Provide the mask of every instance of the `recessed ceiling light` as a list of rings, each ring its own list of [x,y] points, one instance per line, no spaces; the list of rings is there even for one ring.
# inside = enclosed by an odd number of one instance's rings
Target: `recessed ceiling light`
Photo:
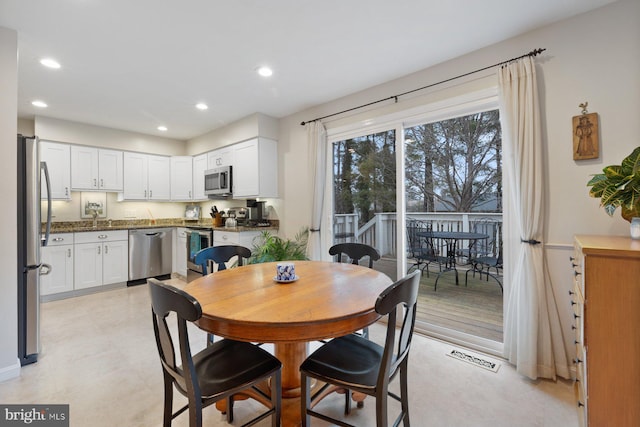
[[[264,77],[268,77],[272,75],[273,73],[273,72],[270,67],[264,66],[263,66],[257,69],[258,74]]]
[[[208,108],[207,104],[203,103],[198,103],[197,105],[196,103],[196,108],[200,110],[207,110]]]
[[[36,101],[32,101],[32,105],[41,108],[45,108],[49,106],[44,102],[39,100],[34,100]]]
[[[61,66],[58,62],[53,59],[49,58],[44,58],[40,60],[40,63],[48,68],[59,69]]]
[[[169,129],[165,126],[158,126],[157,129],[160,131],[165,132]]]

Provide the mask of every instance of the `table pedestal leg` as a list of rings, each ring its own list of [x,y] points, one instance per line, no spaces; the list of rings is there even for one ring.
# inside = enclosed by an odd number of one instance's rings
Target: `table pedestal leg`
[[[275,344],[275,356],[283,363],[282,370],[282,398],[288,398],[299,397],[301,394],[301,386],[299,368],[307,356],[307,343],[279,343]]]

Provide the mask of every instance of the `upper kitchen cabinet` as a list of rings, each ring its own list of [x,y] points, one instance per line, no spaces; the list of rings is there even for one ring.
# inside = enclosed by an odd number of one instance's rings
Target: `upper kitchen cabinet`
[[[170,200],[170,170],[171,164],[170,157],[129,152],[124,152],[124,185],[121,200]]]
[[[193,165],[194,159],[190,156],[175,156],[171,158],[171,185],[170,183],[171,200],[178,201],[189,201],[193,199]]]
[[[193,200],[205,200],[208,198],[204,193],[204,173],[208,168],[208,156],[206,153],[193,157]]]
[[[76,146],[71,146],[71,186],[73,190],[88,191],[88,190],[105,191],[123,191],[123,152],[114,150],[100,149],[94,147]]]
[[[233,173],[233,198],[261,197],[277,197],[278,190],[277,179],[278,172],[277,165],[277,142],[269,139],[260,137],[233,145],[234,152]]]
[[[211,151],[207,153],[207,169],[211,169],[222,166],[228,166],[234,164],[234,151],[233,146],[229,146]]]
[[[71,200],[71,194],[70,157],[70,146],[66,144],[42,141],[40,147],[40,156],[42,162],[46,162],[51,184],[51,198],[59,200]],[[42,189],[42,196],[46,198],[46,190]]]

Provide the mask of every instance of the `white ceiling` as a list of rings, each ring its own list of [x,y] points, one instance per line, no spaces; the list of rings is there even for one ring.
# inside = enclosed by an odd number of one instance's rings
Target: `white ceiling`
[[[256,112],[279,118],[419,70],[551,23],[607,4],[614,0],[325,0],[321,1],[301,0],[0,0],[0,26],[18,30],[19,68],[18,112],[20,117],[29,118],[38,115],[181,139],[189,139]],[[42,57],[55,57],[62,65],[62,69],[50,70],[38,64]],[[275,73],[269,80],[258,76],[254,70],[261,65],[270,65]],[[50,105],[45,109],[38,109],[30,104],[37,98]],[[210,107],[207,111],[195,110],[194,104],[205,101]],[[157,125],[166,125],[169,130],[163,133],[156,130]]]

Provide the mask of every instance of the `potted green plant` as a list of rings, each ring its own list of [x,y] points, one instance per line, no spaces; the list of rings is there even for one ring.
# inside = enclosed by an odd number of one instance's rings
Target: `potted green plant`
[[[293,240],[281,238],[267,230],[263,232],[255,239],[251,257],[248,262],[252,264],[278,261],[305,260],[309,259],[306,254],[306,250],[309,231],[307,227],[296,234]]]
[[[611,217],[617,208],[621,207],[621,213],[623,218],[630,222],[633,217],[640,217],[640,147],[636,147],[629,156],[625,157],[620,165],[611,165],[604,168],[603,173],[594,175],[586,185],[590,187],[589,196],[596,198],[600,198],[600,204]]]

